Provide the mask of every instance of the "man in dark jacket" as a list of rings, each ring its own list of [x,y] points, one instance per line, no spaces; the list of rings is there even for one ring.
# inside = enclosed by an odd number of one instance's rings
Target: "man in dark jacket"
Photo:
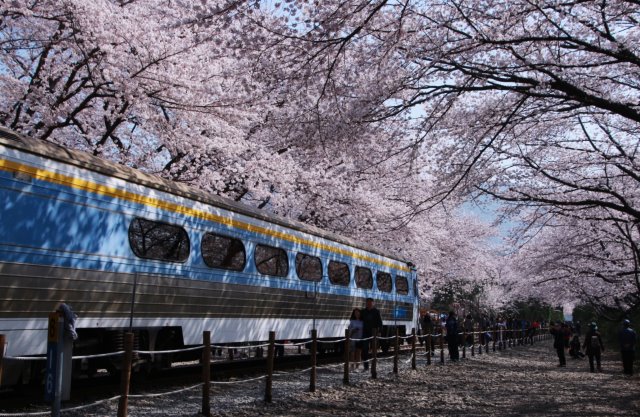
[[[374,302],[372,298],[366,298],[366,307],[361,312],[361,318],[363,322],[363,339],[371,338],[374,334],[374,330],[380,331],[383,325],[381,315],[378,309],[374,307]],[[369,369],[369,352],[370,340],[364,340],[362,343],[362,358],[365,370]]]
[[[454,311],[451,311],[448,316],[446,321],[447,339],[449,353],[451,361],[458,361],[459,357],[458,342],[458,325],[455,313]]]
[[[560,322],[558,322],[550,329],[550,333],[554,336],[554,342],[553,347],[556,349],[559,360],[559,367],[566,367],[565,346],[565,334],[566,332]]]
[[[422,332],[425,338],[426,347],[426,351],[430,353],[432,357],[434,354],[434,347],[435,345],[433,339],[434,327],[433,322],[430,315],[428,310],[421,320],[421,324]]]
[[[635,351],[635,346],[637,338],[634,330],[630,328],[630,321],[625,319],[623,322],[623,329],[620,331],[619,336],[620,348],[622,357],[624,373],[626,375],[633,375],[633,366]]]

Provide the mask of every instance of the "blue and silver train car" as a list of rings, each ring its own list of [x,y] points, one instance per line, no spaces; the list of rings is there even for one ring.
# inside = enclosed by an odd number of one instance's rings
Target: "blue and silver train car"
[[[301,340],[309,337],[311,328],[316,328],[320,337],[342,337],[353,307],[363,307],[366,296],[374,298],[386,325],[409,329],[414,326],[418,303],[416,273],[411,263],[316,228],[255,210],[196,190],[85,154],[18,135],[0,128],[0,334],[5,334],[8,342],[7,356],[44,355],[46,348],[47,315],[62,301],[70,305],[79,317],[76,324],[79,337],[75,349],[85,354],[116,350],[124,330],[135,328],[139,349],[158,350],[201,344],[203,330],[211,330],[214,343],[225,343],[267,340],[269,330],[275,330],[278,339]]]

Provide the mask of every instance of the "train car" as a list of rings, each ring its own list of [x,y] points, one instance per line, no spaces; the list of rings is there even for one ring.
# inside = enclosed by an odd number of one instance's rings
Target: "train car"
[[[34,140],[0,128],[0,331],[8,341],[6,356],[44,355],[46,351],[47,316],[61,301],[69,304],[78,316],[74,354],[102,353],[121,349],[123,332],[132,329],[136,335],[136,346],[143,350],[161,350],[201,344],[203,330],[211,330],[214,343],[231,343],[267,340],[269,331],[275,331],[278,339],[304,340],[315,327],[322,338],[342,337],[352,308],[364,306],[366,296],[374,298],[386,326],[410,329],[416,324],[418,303],[416,270],[410,262],[325,231],[267,213],[80,152]]]

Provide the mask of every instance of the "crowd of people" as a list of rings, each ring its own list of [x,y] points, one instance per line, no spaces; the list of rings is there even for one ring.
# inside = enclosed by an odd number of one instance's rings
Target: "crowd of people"
[[[527,339],[531,340],[544,325],[543,321],[534,320],[532,321],[509,318],[509,319],[498,316],[494,319],[484,316],[477,320],[473,318],[471,314],[467,314],[462,320],[458,319],[456,313],[452,311],[434,319],[427,311],[420,311],[420,344],[428,343],[427,335],[437,336],[442,332],[446,338],[451,360],[455,361],[459,359],[459,348],[465,345],[470,346],[476,343],[484,345],[492,341],[495,335],[497,343],[501,346],[507,342],[507,338]],[[431,352],[435,347],[435,338],[431,337]]]
[[[601,358],[605,348],[602,338],[596,322],[591,322],[585,332],[583,341],[580,340],[581,334],[581,327],[579,322],[574,323],[560,322],[551,323],[550,332],[553,336],[553,346],[556,350],[559,361],[558,367],[565,367],[567,363],[565,352],[567,349],[571,358],[578,359],[582,359],[586,356],[588,358],[589,366],[591,372],[602,372],[602,363]],[[627,375],[633,375],[633,364],[637,340],[637,336],[632,328],[629,320],[625,319],[622,323],[622,327],[619,332],[618,339],[623,366],[623,372]]]
[[[582,344],[581,345],[580,338],[581,333],[579,323],[575,327],[566,322],[557,322],[551,324],[550,332],[553,336],[554,340],[553,346],[556,350],[559,360],[558,367],[565,367],[567,363],[565,351],[567,348],[570,356],[575,359],[581,359],[588,355],[591,372],[601,371],[601,355],[604,351],[604,346],[601,335],[595,322],[590,323]]]
[[[551,322],[547,324],[544,320],[527,320],[497,316],[494,320],[485,315],[476,321],[470,313],[462,320],[458,319],[456,313],[452,311],[435,319],[425,311],[422,311],[420,320],[421,328],[421,344],[432,342],[430,346],[426,346],[432,355],[435,349],[436,337],[427,338],[426,335],[439,336],[441,331],[446,339],[450,360],[454,362],[459,361],[459,348],[464,345],[471,346],[476,340],[483,345],[492,341],[495,336],[497,343],[501,345],[506,343],[508,337],[522,339],[532,338],[543,328],[549,327],[550,332],[554,338],[553,346],[556,350],[559,361],[558,367],[566,366],[566,350],[570,357],[577,359],[588,358],[590,372],[602,371],[602,353],[606,350],[596,322],[591,322],[583,336],[581,322]],[[623,370],[626,375],[632,375],[637,338],[629,320],[624,320],[619,335],[619,343],[623,366]]]
[[[479,343],[484,345],[496,338],[496,343],[506,343],[507,337],[533,340],[534,336],[548,324],[541,320],[525,320],[498,316],[492,320],[486,315],[475,321],[470,313],[460,321],[454,310],[435,319],[423,309],[420,313],[420,344],[431,343],[427,348],[433,356],[435,348],[435,337],[425,337],[429,335],[437,336],[441,333],[446,339],[450,359],[453,363],[459,360],[459,348],[464,345],[471,346],[475,343],[477,334]],[[574,359],[582,359],[587,356],[591,372],[602,371],[602,353],[606,350],[596,322],[590,322],[581,343],[582,329],[579,321],[573,322],[549,322],[549,330],[553,338],[553,346],[556,350],[559,361],[558,367],[565,367],[567,363],[565,351]],[[368,298],[364,309],[354,308],[350,317],[349,332],[351,340],[350,353],[351,369],[358,370],[361,362],[366,371],[369,366],[370,339],[376,329],[382,329],[383,324],[380,312],[374,305],[373,299]],[[629,320],[624,320],[619,335],[619,343],[623,366],[623,372],[627,375],[632,375],[637,337]]]

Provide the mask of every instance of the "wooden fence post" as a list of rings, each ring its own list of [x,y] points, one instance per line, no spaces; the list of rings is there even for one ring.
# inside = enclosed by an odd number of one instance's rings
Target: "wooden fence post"
[[[412,346],[411,350],[412,354],[412,359],[411,361],[412,365],[412,369],[415,370],[416,368],[416,330],[414,327],[412,330],[412,339],[411,337],[412,342]]]
[[[269,340],[267,360],[267,375],[265,385],[265,395],[264,400],[267,404],[272,402],[272,381],[274,365],[275,337],[275,331],[269,331]]]
[[[396,326],[395,330],[394,349],[393,369],[393,373],[397,375],[398,373],[398,365],[399,345],[399,330]]]
[[[202,378],[203,382],[202,401],[202,407],[201,414],[207,417],[211,417],[210,402],[210,374],[211,354],[210,331],[203,331],[203,341],[202,364]]]
[[[377,337],[378,333],[378,328],[373,328],[372,351],[371,375],[372,379],[377,379],[377,346],[378,341]]]
[[[6,337],[4,334],[0,334],[0,387],[2,383],[2,375],[3,361],[5,353],[6,343]]]
[[[350,333],[349,329],[345,330],[344,353],[344,361],[343,382],[344,386],[349,384],[350,350]]]
[[[309,388],[310,392],[315,392],[316,386],[316,377],[317,357],[316,359],[317,353],[317,330],[313,328],[312,333],[312,340],[311,361],[310,380],[310,384]]]
[[[118,406],[117,415],[119,417],[125,417],[129,414],[127,410],[128,404],[128,396],[130,388],[130,383],[131,369],[133,357],[133,349],[134,335],[131,331],[124,334],[124,348],[125,350],[123,356],[121,374],[121,393]]]
[[[466,358],[466,349],[467,337],[466,326],[463,330],[463,340],[462,357],[463,359]]]
[[[476,332],[476,328],[472,329],[471,346],[471,356],[474,357],[474,351]]]

